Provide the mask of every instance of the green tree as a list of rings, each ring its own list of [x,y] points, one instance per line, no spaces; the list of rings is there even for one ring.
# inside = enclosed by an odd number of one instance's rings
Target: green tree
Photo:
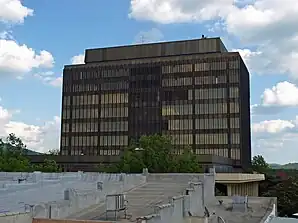
[[[173,172],[189,173],[193,173],[202,172],[202,169],[200,165],[198,165],[198,160],[197,158],[192,152],[189,148],[185,148],[182,155],[178,156],[176,156],[176,159],[171,163],[175,165],[172,168]]]
[[[35,165],[34,168],[35,171],[48,172],[61,172],[61,169],[60,169],[58,164],[53,160],[49,159],[45,159],[43,163],[38,165]]]
[[[4,139],[0,139],[0,171],[11,172],[28,172],[38,170],[45,172],[56,172],[60,171],[58,166],[55,161],[50,158],[45,159],[45,162],[41,165],[31,165],[30,161],[26,155],[27,150],[25,145],[20,138],[16,137],[16,134],[11,133]]]
[[[256,155],[258,156],[254,156],[252,162],[252,167],[253,171],[255,171],[259,173],[266,173],[270,170],[270,166],[269,165],[261,155]]]
[[[201,172],[201,167],[198,162],[197,156],[193,154],[189,148],[185,148],[183,154],[179,155],[174,155],[173,150],[174,146],[170,137],[158,135],[142,136],[137,144],[135,143],[129,146],[129,147],[125,152],[120,163],[109,168],[116,172],[117,169],[119,173],[120,172],[133,173],[141,173],[143,168],[148,168],[148,171],[152,173],[180,172]]]
[[[5,140],[1,139],[0,142],[0,171],[12,172],[31,171],[31,166],[29,161],[24,155],[23,157],[23,153],[26,148],[21,139],[17,137],[13,134],[9,134],[9,135]]]
[[[289,177],[288,179],[284,180],[275,181],[275,184],[271,185],[268,187],[266,192],[262,194],[263,196],[272,197],[277,197],[277,205],[278,215],[282,217],[286,216],[290,217],[291,216],[295,213],[297,213],[298,207],[298,178],[296,177]]]

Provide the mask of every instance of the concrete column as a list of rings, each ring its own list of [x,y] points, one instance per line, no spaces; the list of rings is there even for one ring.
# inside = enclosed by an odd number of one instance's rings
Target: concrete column
[[[205,205],[204,190],[205,192],[204,185],[202,182],[195,182],[194,184],[193,182],[194,192],[194,196],[196,208],[194,209],[196,209],[194,214],[196,215],[194,216],[200,216],[200,217],[204,216]]]
[[[43,174],[42,176],[43,173],[39,171],[34,171],[33,174],[32,178],[33,176],[33,182],[38,183],[42,181],[43,179]]]
[[[204,195],[203,197],[204,191],[204,184],[201,182],[191,182],[190,184],[189,182],[190,188],[187,189],[189,197],[190,207],[189,209],[192,216],[196,216],[200,217],[204,216]]]
[[[204,199],[205,205],[214,204],[216,203],[215,192],[215,170],[214,168],[210,168],[210,173],[208,173],[204,174]]]
[[[230,184],[226,184],[227,188],[227,189],[228,196],[232,196],[236,195],[243,196],[249,195],[247,196],[252,196],[256,197],[259,196],[258,188],[259,184],[258,182],[249,182],[247,183]]]

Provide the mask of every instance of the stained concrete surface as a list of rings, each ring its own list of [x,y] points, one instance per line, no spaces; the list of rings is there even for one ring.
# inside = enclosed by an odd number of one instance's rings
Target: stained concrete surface
[[[266,214],[272,209],[272,205],[270,205],[274,202],[274,198],[256,197],[249,197],[248,200],[248,208],[246,212],[234,211],[231,210],[232,204],[232,198],[230,197],[217,197],[218,200],[223,200],[223,204],[221,205],[218,203],[209,206],[208,209],[211,215],[215,212],[216,216],[220,216],[228,223],[260,223]]]
[[[104,201],[106,194],[120,193],[133,188],[145,182],[146,178],[139,174],[116,174],[94,173],[42,173],[0,173],[0,179],[4,179],[0,183],[3,186],[0,189],[0,216],[0,223],[31,223],[33,217],[61,219]],[[26,179],[20,183],[16,183],[21,178]],[[101,187],[97,186],[101,183]]]
[[[167,203],[172,197],[176,195],[183,194],[188,185],[188,181],[183,183],[167,182],[161,182],[153,182],[149,182],[130,191],[126,193],[126,198],[128,201],[128,206],[127,211],[130,220],[134,220],[138,217],[152,214],[154,211],[154,207],[159,204]],[[77,215],[73,215],[68,218],[82,219],[103,220],[110,220],[106,219],[105,208],[105,204],[103,203],[93,208],[89,213],[87,209],[86,214]],[[124,213],[120,211],[119,215],[119,219],[124,217]],[[122,221],[127,221],[124,219],[122,219]]]
[[[132,190],[126,193],[126,197],[128,201],[128,206],[127,211],[128,215],[128,219],[124,219],[124,213],[122,212],[118,213],[118,217],[117,221],[126,222],[135,221],[138,217],[145,216],[149,216],[157,213],[154,208],[158,205],[169,203],[172,197],[181,194],[185,194],[186,187],[189,187],[189,181],[193,181],[204,180],[202,174],[157,174],[153,174],[147,178],[147,183]],[[211,216],[208,220],[212,223],[219,215],[228,223],[260,223],[272,208],[272,198],[249,197],[248,202],[248,207],[246,212],[231,210],[232,204],[232,197],[214,197],[214,200],[210,199],[212,202],[205,205],[209,211]],[[109,220],[115,220],[113,215],[107,215],[111,218],[106,219],[105,208],[105,204],[103,203],[86,211],[86,212],[74,217],[78,219]],[[199,217],[195,217],[185,218],[184,222],[204,222],[205,220],[203,216]],[[153,219],[144,221],[145,222],[157,222]],[[218,200],[223,200],[223,205],[219,204]],[[205,192],[209,189],[213,189],[211,188],[205,188]],[[166,222],[163,220],[157,220],[161,222]]]
[[[246,222],[256,223],[263,222],[267,217],[268,213],[272,212],[272,198],[257,198],[249,197],[248,203],[248,207],[246,212],[231,210],[232,202],[232,198],[226,197],[214,197],[215,174],[150,174],[146,178],[135,175],[126,176],[125,181],[122,175],[96,174],[89,174],[85,174],[57,182],[45,180],[47,184],[36,184],[28,188],[20,186],[13,189],[8,193],[0,193],[0,202],[3,208],[14,210],[21,210],[23,204],[19,204],[20,198],[33,203],[46,202],[58,199],[63,199],[63,189],[70,187],[75,188],[76,193],[73,200],[69,202],[64,201],[65,205],[64,210],[57,206],[55,209],[51,208],[53,218],[63,218],[81,220],[97,220],[106,221],[106,219],[104,199],[94,199],[88,198],[87,194],[91,191],[96,191],[96,182],[101,179],[111,183],[105,185],[103,191],[93,192],[100,197],[105,197],[106,194],[114,193],[118,191],[125,191],[128,202],[128,219],[123,219],[123,213],[119,214],[119,221],[126,222],[130,222],[142,219],[143,223],[164,223],[201,222],[206,220],[203,212],[197,210],[207,207],[211,215],[208,220],[211,223],[217,216],[221,216],[227,223]],[[2,217],[0,221],[18,223],[29,223],[28,219],[26,220],[19,215],[6,219]],[[189,195],[185,195],[186,188],[189,188]],[[223,205],[219,204],[218,199],[223,200]],[[46,214],[48,212],[47,207],[45,207]],[[73,207],[67,211],[67,207]],[[118,188],[118,184],[123,186]],[[192,217],[187,217],[190,213]],[[15,218],[20,218],[18,222]],[[181,194],[185,194],[182,196],[177,196]],[[41,182],[45,182],[42,178]],[[119,184],[119,181],[124,182]],[[70,214],[65,215],[66,212]]]

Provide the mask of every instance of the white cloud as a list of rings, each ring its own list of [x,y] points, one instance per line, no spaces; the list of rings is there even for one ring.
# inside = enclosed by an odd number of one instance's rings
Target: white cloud
[[[245,44],[249,46],[253,46],[255,50],[242,49],[249,59],[250,69],[255,72],[262,73],[288,74],[293,78],[298,79],[298,31],[297,27],[298,15],[298,7],[297,0],[288,0],[284,1],[276,0],[250,0],[246,1],[222,0],[186,0],[182,1],[178,0],[131,0],[131,10],[129,16],[136,19],[143,20],[149,20],[160,23],[195,22],[200,22],[209,21],[217,25],[222,25],[225,31],[241,40]]]
[[[132,18],[143,20],[149,20],[165,24],[179,22],[184,22],[201,21],[210,20],[215,18],[219,18],[226,15],[232,8],[234,0],[183,0],[185,1],[177,0],[131,0],[130,14],[128,15]]]
[[[147,31],[142,31],[137,34],[135,38],[135,42],[138,43],[145,43],[156,42],[162,40],[164,36],[163,37],[163,33],[160,30],[156,28],[153,28]]]
[[[298,106],[298,88],[295,84],[285,81],[283,82],[278,83],[270,89],[269,88],[265,89],[265,90],[262,96],[263,100],[263,104],[266,106],[274,105],[281,106]]]
[[[57,77],[56,77],[54,72],[52,71],[48,71],[46,72],[41,72],[34,74],[34,78],[35,77],[39,79],[45,84],[50,85],[56,87],[61,87],[62,85],[62,78],[61,76]]]
[[[15,133],[18,138],[19,136],[29,149],[31,149],[42,152],[46,152],[50,149],[59,148],[60,124],[60,117],[56,116],[52,120],[48,121],[41,125],[34,125],[21,122],[17,121],[14,121],[13,115],[17,112],[11,111],[0,106],[0,137],[5,137],[11,133]]]
[[[23,23],[25,18],[25,17],[34,15],[33,14],[33,9],[28,8],[22,4],[20,0],[0,0],[0,21],[15,23]]]
[[[298,134],[298,115],[292,120],[281,120],[281,119],[261,121],[261,122],[252,124],[252,144],[253,150],[255,155],[260,154],[264,155],[269,162],[280,163],[297,162],[297,157],[295,156],[297,152]],[[281,151],[283,155],[281,157]]]
[[[71,59],[71,64],[84,64],[85,62],[84,63],[85,55],[83,54],[78,54],[80,55],[73,56]]]
[[[295,123],[294,125],[291,121],[283,120],[277,119],[279,120],[266,120],[259,123],[254,123],[252,126],[252,131],[255,133],[279,133],[288,129],[291,129],[295,127]]]
[[[50,85],[56,87],[61,87],[62,86],[63,78],[62,77],[58,77],[54,79],[49,82]]]
[[[259,114],[261,115],[266,114],[266,115],[279,113],[285,109],[285,108],[298,106],[298,87],[294,84],[287,81],[283,81],[278,83],[274,86],[271,88],[266,88],[261,96],[261,103],[259,104],[255,104],[251,105],[251,111],[253,115],[257,115]]]
[[[53,67],[54,61],[52,54],[47,51],[43,50],[38,54],[31,48],[30,48],[24,44],[20,46],[16,41],[10,40],[0,39],[0,75],[6,75],[10,74],[18,76],[22,75],[29,72],[34,68],[49,68]]]

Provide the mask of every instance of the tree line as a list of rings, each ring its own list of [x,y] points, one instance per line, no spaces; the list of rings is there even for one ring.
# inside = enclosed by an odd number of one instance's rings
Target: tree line
[[[4,139],[0,139],[0,172],[30,172],[34,171],[51,172],[60,172],[60,169],[56,162],[52,159],[50,155],[55,155],[56,151],[54,150],[50,152],[48,157],[46,156],[42,164],[31,164],[29,159],[26,155],[26,146],[21,139],[15,136],[15,134],[10,134]]]
[[[258,155],[253,157],[252,162],[252,170],[255,172],[265,174],[265,181],[261,182],[259,188],[259,192],[260,196],[269,197],[277,197],[277,207],[278,215],[282,217],[290,217],[294,214],[298,212],[298,170],[276,169],[272,169],[262,156]]]
[[[165,135],[156,135],[142,136],[138,142],[139,143],[132,143],[125,151],[119,163],[108,166],[100,166],[99,171],[105,172],[109,172],[138,173],[142,172],[143,168],[147,168],[150,173],[167,173],[171,172],[182,173],[197,173],[202,172],[202,168],[196,155],[191,152],[193,151],[189,148],[180,148],[180,150],[173,150],[174,146],[170,137]]]

